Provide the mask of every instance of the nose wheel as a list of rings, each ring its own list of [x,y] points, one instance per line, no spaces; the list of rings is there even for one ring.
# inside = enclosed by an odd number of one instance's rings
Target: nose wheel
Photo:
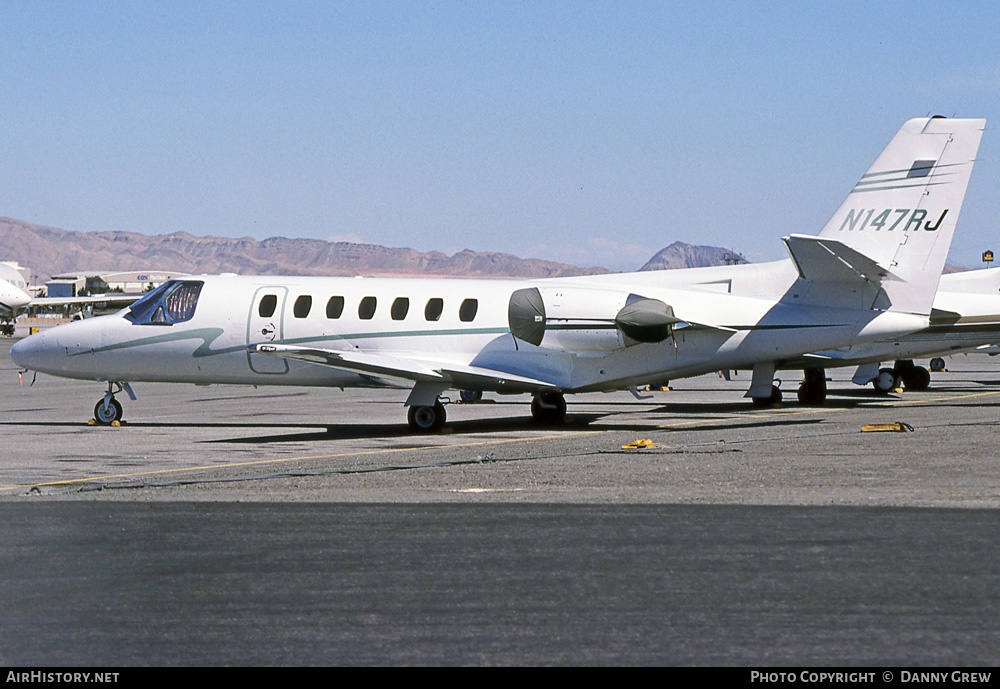
[[[107,392],[96,404],[94,410],[94,421],[99,425],[110,425],[116,421],[120,422],[123,415],[123,408],[121,404],[115,397],[115,393],[124,391],[128,395],[131,400],[135,401],[136,397],[128,382],[109,382]],[[117,390],[113,389],[117,386]]]
[[[108,395],[98,401],[94,409],[94,418],[97,423],[101,425],[109,425],[116,421],[120,421],[123,414],[123,410],[122,406],[113,395]]]

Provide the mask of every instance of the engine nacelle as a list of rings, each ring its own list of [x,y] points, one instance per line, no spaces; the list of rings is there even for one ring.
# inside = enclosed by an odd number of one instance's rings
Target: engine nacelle
[[[533,345],[570,352],[606,352],[641,343],[661,342],[672,334],[672,327],[681,320],[674,317],[672,307],[659,300],[646,298],[625,292],[577,287],[545,286],[519,289],[511,295],[508,311],[509,328],[514,336]]]

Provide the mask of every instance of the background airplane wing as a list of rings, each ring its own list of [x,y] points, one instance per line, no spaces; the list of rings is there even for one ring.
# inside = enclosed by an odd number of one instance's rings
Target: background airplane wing
[[[69,297],[36,297],[31,299],[30,306],[59,306],[93,304],[117,304],[124,306],[132,303],[146,295],[144,294],[116,294]]]

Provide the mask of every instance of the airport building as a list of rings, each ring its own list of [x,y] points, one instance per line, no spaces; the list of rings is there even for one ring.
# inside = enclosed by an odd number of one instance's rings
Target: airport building
[[[53,276],[46,284],[46,295],[50,297],[58,297],[62,298],[118,292],[129,294],[139,294],[151,290],[170,279],[177,277],[184,277],[188,275],[179,271],[146,271],[107,272],[95,271],[84,271]]]

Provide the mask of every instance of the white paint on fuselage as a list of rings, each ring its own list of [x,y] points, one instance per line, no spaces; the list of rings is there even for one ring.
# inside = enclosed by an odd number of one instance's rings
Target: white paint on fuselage
[[[846,346],[879,336],[880,329],[921,328],[921,318],[893,313],[796,306],[774,301],[791,268],[781,263],[740,267],[729,294],[712,289],[679,289],[680,275],[668,272],[609,275],[547,281],[433,279],[208,276],[193,278],[204,282],[194,316],[184,323],[136,325],[124,317],[128,311],[61,326],[22,341],[12,353],[17,363],[35,370],[82,379],[267,385],[350,386],[385,384],[384,379],[306,362],[281,360],[273,372],[261,372],[247,351],[247,345],[263,341],[345,351],[392,355],[433,366],[444,364],[469,365],[542,380],[568,392],[620,388],[653,380],[697,375],[723,368],[742,368],[762,360],[777,360],[834,344]],[[713,327],[679,328],[674,337],[657,344],[642,344],[601,353],[574,353],[515,341],[508,328],[507,311],[511,293],[524,286],[554,283],[566,288],[620,290],[667,302],[679,318]],[[267,319],[273,333],[257,335],[256,297],[268,291],[279,295],[279,308]],[[438,321],[424,319],[424,307],[430,298],[444,299],[444,309]],[[342,296],[346,305],[339,319],[326,318],[325,306],[331,296]],[[715,269],[686,270],[688,282],[712,282],[718,278]],[[364,297],[376,297],[378,307],[370,320],[359,319],[358,305]],[[465,299],[475,299],[479,305],[474,320],[462,322],[458,308]],[[401,296],[410,299],[406,317],[395,321],[390,314],[392,302]],[[302,294],[313,298],[308,316],[296,319],[293,305]],[[753,296],[735,294],[747,283]]]

